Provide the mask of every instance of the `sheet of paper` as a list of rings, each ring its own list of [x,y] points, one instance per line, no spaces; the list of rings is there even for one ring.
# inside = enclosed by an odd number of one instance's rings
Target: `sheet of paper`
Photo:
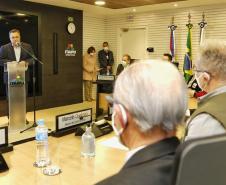
[[[111,138],[101,142],[100,144],[104,145],[105,146],[119,149],[128,151],[128,148],[123,145],[119,142],[119,139],[115,136]]]

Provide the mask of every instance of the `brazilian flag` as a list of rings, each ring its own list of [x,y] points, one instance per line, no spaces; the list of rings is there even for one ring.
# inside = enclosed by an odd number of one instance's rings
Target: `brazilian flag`
[[[187,42],[186,46],[187,44],[187,51],[184,58],[184,64],[183,68],[185,81],[188,82],[192,75],[192,53],[191,38],[191,34],[192,24],[189,24],[187,25],[188,29]]]

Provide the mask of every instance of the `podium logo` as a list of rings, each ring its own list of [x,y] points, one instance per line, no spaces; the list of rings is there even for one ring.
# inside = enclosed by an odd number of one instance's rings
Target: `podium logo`
[[[65,51],[65,56],[75,56],[76,54],[76,49],[75,51],[74,47],[72,43],[69,43],[67,46],[67,47]]]
[[[25,83],[24,79],[20,77],[22,76],[18,75],[17,74],[16,78],[10,81],[9,84],[11,87],[19,87],[24,85]]]

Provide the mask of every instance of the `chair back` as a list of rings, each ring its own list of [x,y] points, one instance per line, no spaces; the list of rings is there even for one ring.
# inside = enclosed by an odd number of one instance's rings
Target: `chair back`
[[[176,153],[175,159],[175,163],[173,174],[173,180],[172,185],[226,185],[226,134],[212,137],[208,137],[201,139],[197,139],[186,142],[180,145]]]

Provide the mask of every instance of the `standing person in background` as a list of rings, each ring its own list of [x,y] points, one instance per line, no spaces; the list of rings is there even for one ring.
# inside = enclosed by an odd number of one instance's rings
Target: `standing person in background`
[[[162,60],[165,61],[171,62],[173,64],[178,68],[179,67],[179,63],[174,61],[173,60],[172,55],[168,53],[164,53],[162,57]]]
[[[117,77],[124,69],[125,68],[130,65],[131,59],[130,55],[126,54],[124,54],[122,58],[122,62],[118,65],[116,73]]]
[[[164,53],[162,57],[162,60],[165,61],[172,62],[172,55],[168,53]]]
[[[112,67],[114,63],[114,61],[113,52],[109,50],[109,46],[108,42],[104,42],[103,45],[103,49],[98,52],[98,58],[101,70],[100,69],[100,74],[112,74]]]
[[[85,101],[93,101],[94,99],[92,97],[92,90],[93,86],[92,82],[96,80],[97,71],[96,64],[97,63],[96,52],[95,48],[91,46],[92,47],[89,47],[86,54],[84,55],[83,60],[83,77],[84,83],[85,97]]]

